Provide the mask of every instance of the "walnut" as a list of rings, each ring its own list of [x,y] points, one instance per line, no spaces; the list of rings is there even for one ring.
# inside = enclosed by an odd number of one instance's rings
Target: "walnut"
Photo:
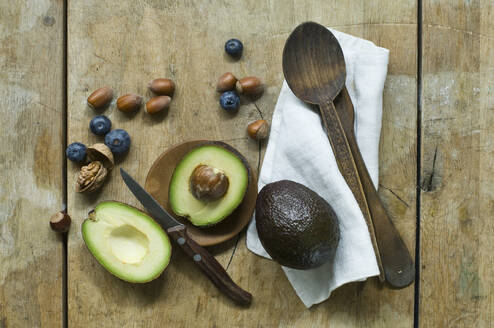
[[[81,193],[86,192],[92,192],[98,189],[102,186],[107,175],[107,170],[100,161],[94,161],[85,166],[82,167],[76,182],[76,191]]]

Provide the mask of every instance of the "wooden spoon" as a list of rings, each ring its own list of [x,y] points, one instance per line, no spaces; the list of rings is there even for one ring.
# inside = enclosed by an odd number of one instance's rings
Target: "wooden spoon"
[[[375,239],[375,235],[370,214],[353,156],[342,125],[335,108],[333,101],[340,92],[344,86],[346,77],[346,67],[343,53],[337,40],[332,33],[323,26],[312,22],[307,22],[298,26],[291,34],[286,41],[283,52],[283,70],[285,78],[290,88],[297,97],[310,104],[318,105],[324,127],[333,150],[339,169],[352,192],[363,214],[369,230],[380,271],[380,280],[384,282],[384,273],[378,248]]]
[[[323,26],[311,22],[307,22],[300,25],[293,31],[286,42],[283,54],[283,71],[288,84],[296,96],[306,102],[319,106],[323,124],[326,130],[338,164],[339,169],[353,193],[367,223],[369,229],[380,271],[380,278],[382,282],[385,278],[394,287],[404,287],[403,279],[404,273],[409,271],[409,266],[403,267],[395,260],[401,258],[411,258],[406,248],[396,248],[395,244],[385,243],[377,247],[375,238],[383,235],[376,236],[369,209],[355,160],[341,120],[333,102],[344,86],[346,75],[344,56],[337,40],[332,33]],[[380,252],[392,253],[394,256],[381,256]],[[392,229],[382,231],[393,233]]]
[[[386,281],[392,286],[396,288],[402,288],[408,286],[414,281],[415,273],[414,263],[399,233],[392,222],[385,209],[382,203],[371,179],[362,157],[354,133],[354,108],[346,87],[344,87],[338,96],[334,100],[336,110],[342,122],[355,162],[361,181],[371,215],[377,242],[384,270]]]

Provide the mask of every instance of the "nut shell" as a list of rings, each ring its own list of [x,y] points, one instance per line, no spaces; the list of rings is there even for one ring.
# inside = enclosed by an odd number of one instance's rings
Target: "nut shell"
[[[256,140],[260,140],[264,139],[268,136],[269,132],[269,126],[266,120],[258,120],[257,121],[250,123],[247,128],[247,132],[250,137]]]
[[[264,88],[260,79],[256,77],[250,76],[252,77],[247,77],[243,78],[236,83],[236,88],[239,93],[246,95],[259,95],[264,92]]]
[[[167,96],[158,96],[150,99],[146,104],[146,112],[151,115],[156,114],[166,109],[168,109],[169,106],[171,101],[171,97]]]
[[[107,85],[96,90],[87,98],[87,102],[90,107],[97,109],[101,108],[109,104],[111,101],[113,97],[113,90],[109,87]]]
[[[229,185],[228,177],[221,171],[210,166],[201,164],[194,169],[190,177],[190,190],[194,197],[202,201],[213,201],[222,197],[228,189]]]
[[[62,211],[56,213],[51,216],[50,221],[50,226],[53,231],[60,233],[64,233],[68,231],[70,227],[71,222],[71,218],[70,217],[66,212]]]
[[[142,102],[142,97],[134,94],[129,93],[124,95],[123,95],[117,99],[117,107],[120,111],[128,113],[136,110],[141,106]]]
[[[109,171],[113,169],[114,165],[114,159],[111,149],[103,143],[97,143],[87,148],[86,153],[87,151],[87,156],[90,162],[97,161],[102,162],[103,166]]]
[[[175,89],[175,84],[171,79],[163,78],[159,78],[152,80],[148,85],[148,87],[151,91],[157,95],[173,96]]]
[[[231,72],[227,72],[222,75],[218,80],[216,90],[221,93],[222,92],[229,91],[235,89],[235,84],[236,86],[237,79]]]
[[[107,175],[107,170],[100,161],[94,161],[85,166],[82,167],[76,182],[76,192],[83,193],[87,193],[92,192],[98,189],[102,186]]]

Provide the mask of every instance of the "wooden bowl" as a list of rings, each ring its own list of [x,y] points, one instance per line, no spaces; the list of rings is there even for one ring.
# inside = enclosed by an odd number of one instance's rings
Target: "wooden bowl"
[[[204,228],[199,228],[193,225],[186,219],[176,215],[172,210],[169,203],[169,186],[172,175],[176,166],[186,153],[202,144],[212,142],[204,140],[189,141],[173,146],[160,155],[153,164],[148,173],[145,184],[145,189],[171,214],[179,221],[187,226],[187,230],[190,236],[201,246],[212,246],[223,242],[238,234],[250,221],[254,212],[257,195],[257,180],[253,171],[248,162],[240,155],[248,170],[249,176],[249,183],[244,197],[242,202],[232,214],[219,223],[213,226]],[[230,150],[239,153],[234,148],[222,142],[217,142],[213,142]]]

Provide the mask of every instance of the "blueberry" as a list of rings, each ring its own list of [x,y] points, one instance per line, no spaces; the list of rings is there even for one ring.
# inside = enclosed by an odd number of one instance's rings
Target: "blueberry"
[[[106,134],[105,139],[105,144],[110,148],[113,153],[118,154],[126,152],[130,148],[131,140],[129,134],[125,130],[121,129],[115,129]]]
[[[231,91],[227,91],[223,93],[222,93],[220,97],[220,104],[222,108],[228,111],[238,109],[240,104],[240,99],[238,95],[235,92]]]
[[[110,131],[111,129],[111,122],[107,117],[103,115],[101,115],[94,117],[90,122],[90,130],[95,134],[100,136],[104,135]]]
[[[69,160],[76,162],[83,162],[86,156],[86,146],[83,144],[78,142],[74,142],[67,147],[66,151],[66,155]]]
[[[243,45],[241,41],[237,39],[229,39],[225,44],[225,50],[230,56],[235,57],[240,57],[242,53],[243,49]]]

